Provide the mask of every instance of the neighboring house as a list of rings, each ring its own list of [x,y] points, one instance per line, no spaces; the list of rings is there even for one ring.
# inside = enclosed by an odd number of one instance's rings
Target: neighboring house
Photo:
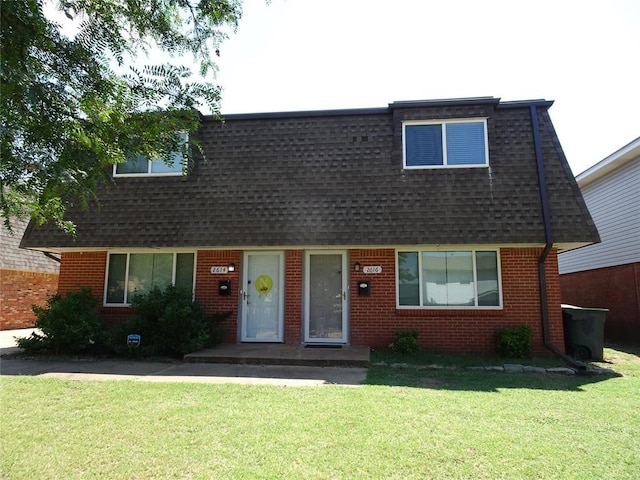
[[[640,137],[577,176],[577,182],[601,236],[602,243],[563,253],[559,258],[562,302],[585,307],[599,307],[609,309],[605,325],[605,339],[613,341],[640,343]]]
[[[33,327],[35,323],[35,317],[31,308],[32,303],[43,307],[48,297],[57,291],[59,263],[53,259],[45,256],[42,252],[24,250],[18,248],[28,221],[13,221],[11,224],[13,235],[4,224],[0,226],[0,330],[27,328]]]
[[[73,210],[69,217],[78,225],[75,239],[51,227],[28,229],[22,246],[62,254],[60,291],[88,285],[101,300],[101,313],[112,325],[130,315],[130,296],[155,284],[173,283],[193,289],[196,298],[211,312],[234,311],[226,322],[226,342],[280,342],[298,344],[388,346],[396,329],[417,329],[423,348],[465,352],[486,352],[494,350],[496,328],[527,323],[534,329],[533,350],[540,353],[564,349],[557,256],[557,251],[597,242],[599,237],[563,153],[547,112],[551,101],[502,102],[495,97],[392,103],[386,108],[228,115],[223,122],[204,116],[198,133],[208,160],[195,159],[187,175],[156,161],[121,164],[113,173],[113,185],[98,192],[101,205],[88,211]]]

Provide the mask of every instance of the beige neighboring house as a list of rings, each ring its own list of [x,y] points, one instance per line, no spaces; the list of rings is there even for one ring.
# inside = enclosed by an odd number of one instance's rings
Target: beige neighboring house
[[[576,180],[601,237],[602,242],[560,254],[558,259],[562,302],[583,307],[599,307],[609,309],[605,325],[605,340],[640,344],[640,136],[577,176]]]
[[[0,227],[0,330],[30,328],[34,326],[35,318],[31,308],[32,304],[44,306],[48,297],[57,291],[59,272],[59,262],[52,258],[46,256],[41,252],[32,251],[18,248],[28,221],[14,221],[12,224],[13,236],[3,223]]]

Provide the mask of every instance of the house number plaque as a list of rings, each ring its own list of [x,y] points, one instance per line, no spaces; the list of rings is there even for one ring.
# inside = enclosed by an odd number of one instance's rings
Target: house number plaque
[[[211,274],[227,274],[228,272],[228,267],[226,266],[212,266],[210,270]]]
[[[382,267],[380,266],[364,266],[362,270],[364,274],[378,274],[382,273]]]

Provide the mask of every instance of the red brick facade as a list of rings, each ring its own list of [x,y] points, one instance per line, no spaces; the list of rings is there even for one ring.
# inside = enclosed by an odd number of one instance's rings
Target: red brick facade
[[[605,340],[619,342],[640,344],[640,262],[618,266],[596,269],[561,275],[560,279],[562,303],[584,307],[601,308],[609,309],[605,323]]]
[[[34,328],[36,319],[30,305],[44,306],[48,297],[56,293],[58,281],[58,273],[38,272],[4,269],[0,271],[0,330]]]
[[[351,344],[383,348],[389,344],[396,329],[419,329],[419,342],[425,349],[461,352],[492,352],[495,348],[495,329],[505,326],[527,324],[534,329],[533,349],[536,354],[548,354],[542,342],[541,312],[537,261],[542,250],[535,248],[501,248],[500,255],[504,309],[495,310],[452,309],[448,310],[396,309],[395,249],[350,249],[348,264],[374,265],[382,267],[382,274],[366,275],[350,270],[350,303],[349,336]],[[225,342],[236,343],[238,336],[240,319],[238,314],[242,252],[238,250],[218,251],[197,251],[196,285],[195,295],[210,313],[232,311],[232,315],[225,321]],[[291,344],[300,344],[302,339],[304,282],[303,271],[304,250],[287,250],[285,258],[285,315],[284,342]],[[61,293],[81,286],[88,286],[102,300],[107,252],[63,253],[59,287]],[[564,344],[560,303],[560,287],[555,248],[546,261],[551,343],[562,351]],[[238,267],[224,277],[231,280],[232,291],[230,296],[218,296],[219,276],[210,274],[211,265],[227,265],[233,262]],[[128,307],[101,307],[100,311],[110,326],[123,320],[132,312]],[[370,296],[357,296],[357,282],[364,279],[371,281]]]

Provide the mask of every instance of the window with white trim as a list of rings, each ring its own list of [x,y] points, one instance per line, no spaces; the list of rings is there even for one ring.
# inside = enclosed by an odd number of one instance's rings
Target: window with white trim
[[[501,307],[501,293],[498,252],[491,250],[425,251],[397,251],[397,290],[399,307],[446,307],[451,308],[492,307]]]
[[[428,168],[488,166],[488,149],[486,119],[463,119],[447,121],[408,121],[403,123],[403,146],[404,168],[409,169]]]
[[[109,253],[107,260],[107,269],[104,298],[104,305],[129,305],[133,295],[147,292],[156,286],[162,288],[172,285],[193,291],[194,283],[194,273],[195,257],[194,253]]]
[[[170,162],[166,163],[163,159],[154,158],[149,160],[142,155],[137,155],[133,158],[129,158],[126,162],[115,164],[113,168],[113,176],[120,176],[157,175],[182,175],[185,165],[185,160],[181,151],[176,151],[171,154]],[[180,141],[186,143],[188,138],[186,132],[179,133]]]

